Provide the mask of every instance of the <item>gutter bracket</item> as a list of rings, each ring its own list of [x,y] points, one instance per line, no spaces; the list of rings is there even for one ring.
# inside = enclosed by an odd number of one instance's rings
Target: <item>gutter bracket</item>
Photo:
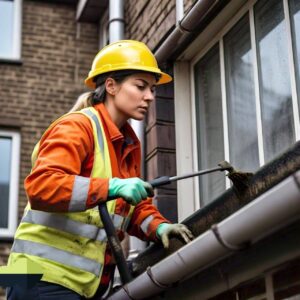
[[[120,22],[125,23],[125,22],[124,18],[113,18],[108,21],[108,25],[111,23],[116,21]]]
[[[128,297],[128,299],[132,300],[136,300],[133,298],[132,298],[130,294],[128,289],[127,284],[126,284],[122,286],[123,291],[124,290]]]
[[[173,285],[171,284],[167,284],[169,285],[163,284],[159,282],[155,279],[151,270],[151,267],[147,267],[146,272],[149,277],[154,284],[159,287],[163,289],[166,289],[171,287]]]
[[[178,23],[178,27],[181,32],[184,33],[192,33],[193,31],[194,30],[190,30],[186,28],[182,25],[183,21],[182,23],[183,20],[180,20]]]
[[[220,232],[219,232],[217,224],[213,224],[211,227],[211,230],[219,243],[225,248],[231,251],[240,251],[245,250],[245,249],[250,247],[251,246],[251,242],[250,241],[242,243],[239,245],[233,245],[228,242],[222,238]]]

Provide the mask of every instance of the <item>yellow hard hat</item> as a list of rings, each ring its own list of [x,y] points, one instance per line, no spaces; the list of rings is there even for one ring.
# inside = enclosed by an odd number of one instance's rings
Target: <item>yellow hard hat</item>
[[[89,87],[94,89],[96,86],[94,79],[97,76],[104,73],[122,70],[137,70],[149,72],[161,75],[157,83],[158,84],[162,84],[170,82],[173,78],[171,76],[161,71],[158,67],[157,62],[153,54],[150,50],[144,43],[132,40],[120,40],[120,41],[110,44],[106,46],[101,50],[98,53],[94,59],[92,66],[87,78],[85,80],[85,84]]]

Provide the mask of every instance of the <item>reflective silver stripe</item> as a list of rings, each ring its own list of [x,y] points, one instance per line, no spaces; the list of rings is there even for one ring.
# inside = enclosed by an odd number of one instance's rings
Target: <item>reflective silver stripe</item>
[[[99,277],[102,266],[101,264],[93,260],[77,255],[71,253],[60,249],[39,243],[35,242],[18,239],[15,239],[11,251],[17,253],[23,253],[36,256],[47,259],[55,261],[59,263],[80,269],[94,274]]]
[[[125,218],[121,216],[116,214],[112,214],[114,215],[111,215],[112,220],[115,228],[120,229],[124,219]]]
[[[131,218],[130,217],[126,217],[122,225],[122,230],[125,231],[126,231],[129,225]]]
[[[28,210],[25,216],[23,217],[21,222],[25,222],[28,223],[41,225],[53,228],[69,233],[81,236],[87,238],[97,240],[102,242],[106,242],[107,238],[105,230],[98,227],[94,225],[82,223],[68,218],[62,215],[40,211],[34,210]]]
[[[150,224],[154,218],[152,215],[149,215],[148,217],[144,219],[140,226],[142,230],[146,235],[148,231],[148,228]]]
[[[101,127],[99,121],[97,117],[90,109],[87,108],[82,110],[82,112],[86,114],[92,118],[96,125],[97,130],[97,134],[99,146],[104,160],[104,141],[102,132]]]
[[[85,211],[86,209],[86,202],[88,195],[89,188],[90,182],[90,178],[88,178],[80,176],[75,176],[74,184],[73,187],[71,200],[69,206],[69,211],[72,212]]]

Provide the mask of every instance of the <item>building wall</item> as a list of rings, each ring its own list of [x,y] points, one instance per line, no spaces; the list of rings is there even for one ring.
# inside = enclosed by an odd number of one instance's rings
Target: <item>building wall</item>
[[[167,175],[176,175],[175,131],[174,120],[174,91],[173,84],[171,83],[158,88],[157,91],[156,101],[152,104],[145,127],[146,137],[146,177],[150,180],[158,176]],[[164,0],[142,1],[138,0],[136,1],[125,1],[125,37],[142,41],[147,44],[150,49],[154,52],[176,25],[175,1]],[[176,183],[172,185],[162,188],[156,190],[155,203],[163,215],[172,221],[177,222],[177,204]],[[167,71],[172,75],[172,68]],[[160,67],[166,68],[165,65]]]
[[[30,171],[30,160],[32,149],[46,127],[60,115],[69,110],[79,94],[85,90],[83,81],[89,70],[93,58],[98,49],[98,28],[96,24],[76,24],[75,17],[76,7],[70,5],[47,3],[47,1],[31,1],[23,0],[22,43],[22,64],[12,64],[0,62],[0,107],[0,128],[17,128],[21,134],[21,155],[19,197],[19,220],[26,203],[26,198],[23,186],[24,179]],[[5,265],[11,243],[0,241],[0,265]]]
[[[145,42],[153,51],[160,44],[167,33],[175,24],[175,0],[160,0],[146,1],[135,0],[131,1],[125,1],[125,37],[142,41]]]

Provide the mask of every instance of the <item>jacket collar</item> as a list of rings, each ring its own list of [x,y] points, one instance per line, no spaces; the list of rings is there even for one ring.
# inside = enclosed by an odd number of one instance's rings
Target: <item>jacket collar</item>
[[[102,119],[102,120],[106,127],[110,140],[114,142],[115,141],[124,140],[127,145],[134,144],[139,144],[139,141],[134,131],[129,123],[127,121],[125,124],[120,130],[112,120],[110,115],[105,106],[103,103],[101,103],[94,106],[94,107],[99,113]]]

